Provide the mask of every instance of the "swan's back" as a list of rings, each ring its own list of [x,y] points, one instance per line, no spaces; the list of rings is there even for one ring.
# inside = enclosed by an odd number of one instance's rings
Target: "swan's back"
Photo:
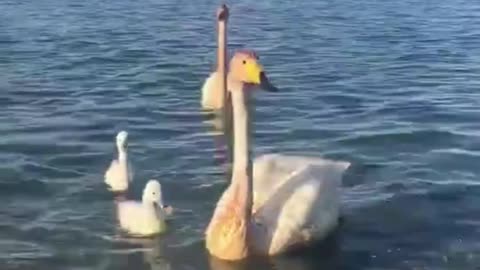
[[[322,239],[337,225],[339,214],[339,190],[343,173],[350,163],[317,158],[271,154],[257,158],[254,164],[254,202],[255,219],[259,225],[256,229],[259,234],[256,245],[263,253],[276,254],[294,245]]]
[[[316,168],[320,179],[332,179],[334,178],[341,182],[341,178],[344,172],[351,163],[340,161],[335,161],[316,157],[298,156],[292,156],[280,154],[266,154],[255,158],[253,167],[254,201],[254,210],[261,206],[268,197],[279,187],[294,176],[304,173],[304,170],[308,168]]]

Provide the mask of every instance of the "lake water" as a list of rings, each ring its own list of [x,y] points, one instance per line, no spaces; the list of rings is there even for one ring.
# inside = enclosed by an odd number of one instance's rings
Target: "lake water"
[[[479,269],[480,263],[480,2],[461,0],[444,1],[394,0],[227,1],[231,11],[229,34],[231,49],[251,48],[257,51],[271,79],[283,91],[274,93],[256,93],[255,154],[278,152],[321,156],[350,161],[353,165],[344,176],[343,203],[344,222],[332,239],[310,250],[269,260],[225,265],[210,259],[204,249],[203,232],[216,202],[227,183],[222,146],[199,103],[201,86],[215,63],[215,11],[219,1],[118,0],[114,1],[47,0],[37,1],[0,0],[0,41],[0,269],[267,269]],[[103,185],[103,174],[114,154],[114,135],[121,129],[129,130],[131,155],[136,175],[129,197],[138,199],[147,180],[154,177],[162,182],[166,201],[177,208],[169,233],[155,239],[133,240],[119,234],[113,212],[113,198]]]

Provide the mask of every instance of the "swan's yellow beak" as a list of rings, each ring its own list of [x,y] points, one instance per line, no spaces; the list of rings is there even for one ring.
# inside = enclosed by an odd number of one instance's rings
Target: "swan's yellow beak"
[[[271,84],[269,80],[264,71],[263,67],[256,61],[248,61],[244,64],[246,65],[246,70],[248,79],[250,83],[254,84],[259,85],[260,88],[266,91],[273,92],[277,92],[278,88]]]

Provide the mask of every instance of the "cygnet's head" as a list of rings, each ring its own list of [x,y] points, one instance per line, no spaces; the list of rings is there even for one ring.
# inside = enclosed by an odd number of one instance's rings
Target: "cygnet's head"
[[[266,91],[273,92],[277,92],[278,90],[269,80],[265,73],[264,69],[259,62],[259,58],[255,52],[250,50],[243,50],[235,53],[232,58],[230,62],[230,68],[229,73],[232,78],[236,80],[252,86],[257,86],[262,89]]]
[[[161,184],[156,180],[149,180],[146,185],[144,189],[143,196],[142,198],[143,202],[152,203],[150,202],[156,203],[161,207],[163,207],[162,197],[161,188]]]
[[[128,144],[127,140],[128,138],[128,133],[125,131],[121,131],[117,134],[116,139],[116,144],[119,149],[125,150],[127,148]]]

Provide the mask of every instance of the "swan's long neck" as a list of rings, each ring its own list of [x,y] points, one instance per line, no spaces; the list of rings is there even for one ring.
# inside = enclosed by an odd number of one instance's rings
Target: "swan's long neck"
[[[218,37],[217,60],[217,71],[220,75],[220,79],[221,89],[220,93],[218,93],[222,101],[223,108],[225,108],[226,103],[227,87],[227,61],[226,63],[227,55],[227,47],[226,49],[227,41],[227,33],[226,35],[227,27],[226,22],[227,21],[223,20],[218,22]]]
[[[228,160],[231,161],[231,145],[233,141],[231,137],[232,117],[232,111],[231,100],[228,93],[228,84],[227,51],[227,21],[223,20],[218,22],[218,45],[217,58],[218,62],[217,71],[220,76],[220,85],[219,92],[217,94],[221,101],[222,111],[221,109],[222,116],[221,114],[225,134],[228,144]]]
[[[233,165],[232,179],[231,183],[237,192],[236,197],[244,215],[247,220],[250,220],[253,201],[252,163],[250,157],[250,132],[249,91],[245,91],[242,83],[238,87],[243,89],[232,89],[231,93],[232,97],[234,130]]]
[[[126,162],[127,160],[127,151],[123,146],[119,145],[117,145],[118,155],[118,160],[122,162]]]

